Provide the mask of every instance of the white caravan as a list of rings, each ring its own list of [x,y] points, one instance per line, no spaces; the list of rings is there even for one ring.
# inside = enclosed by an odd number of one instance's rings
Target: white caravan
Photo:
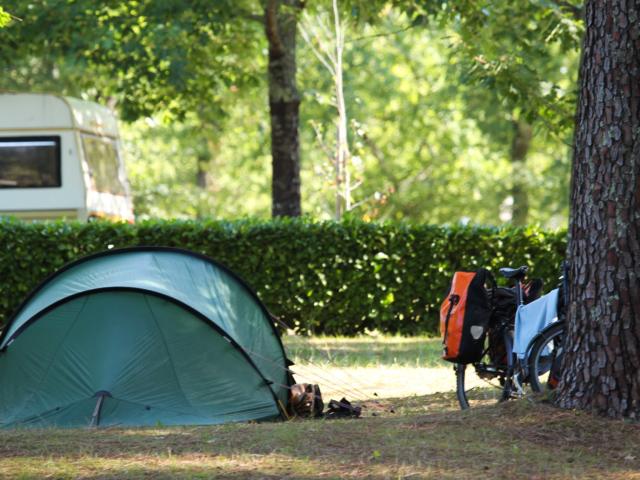
[[[32,220],[64,218],[86,220],[92,218],[104,218],[134,222],[130,191],[122,159],[122,151],[116,118],[109,109],[94,103],[71,98],[45,94],[8,94],[0,94],[0,215],[10,215]]]

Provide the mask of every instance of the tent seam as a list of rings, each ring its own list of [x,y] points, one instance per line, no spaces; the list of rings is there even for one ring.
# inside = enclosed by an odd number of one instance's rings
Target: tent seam
[[[177,374],[174,363],[165,338],[164,333],[161,328],[157,320],[156,315],[150,303],[146,294],[143,294],[144,299],[150,312],[156,326],[162,339],[163,344],[168,357],[171,368],[180,391],[184,399],[191,408],[200,413],[199,409],[195,407],[187,397],[185,393],[182,385]]]
[[[63,410],[73,406],[83,401],[90,399],[91,397],[86,398],[82,398],[67,404],[61,407],[55,407],[41,414],[36,414],[21,420],[16,421],[7,423],[0,423],[0,428],[8,428],[14,425],[20,425],[34,419],[44,419],[46,415],[50,414],[58,409]]]
[[[23,403],[23,407],[19,413],[23,410],[39,389],[47,376],[53,364],[57,358],[63,345],[64,345],[69,334],[77,322],[85,308],[88,301],[88,297],[84,297],[82,307],[80,308],[73,321],[66,332],[64,336],[61,340],[58,347],[55,352],[52,359],[43,375],[38,383],[38,388],[33,392],[29,396],[28,400]],[[35,316],[41,312],[38,312]],[[80,401],[79,399],[76,403]]]
[[[196,416],[192,413],[189,413],[178,410],[170,409],[172,408],[159,407],[151,405],[120,398],[113,398],[113,400],[134,405],[142,406],[144,407],[148,406],[159,411],[163,411],[187,416]],[[258,409],[248,409],[233,411],[229,413],[224,413],[219,416],[225,416],[236,415],[240,413],[256,410],[260,410],[264,409],[268,406],[271,406],[270,402],[269,405],[265,404],[265,406]],[[211,418],[210,416],[199,413],[198,416],[201,416],[205,418]]]

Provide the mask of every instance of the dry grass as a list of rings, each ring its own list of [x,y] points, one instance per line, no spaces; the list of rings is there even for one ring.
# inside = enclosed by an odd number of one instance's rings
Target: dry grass
[[[563,411],[525,400],[467,412],[458,412],[452,394],[435,394],[407,399],[382,401],[369,406],[368,412],[376,411],[378,415],[356,420],[313,420],[265,424],[246,424],[206,427],[137,429],[14,431],[0,434],[0,478],[216,478],[258,479],[263,478],[370,478],[375,479],[398,478],[532,478],[546,479],[597,478],[624,479],[640,477],[640,427],[634,424],[591,417],[586,414]]]
[[[399,362],[368,367],[354,361],[359,367],[348,373],[360,379],[360,387],[377,390],[380,398],[394,393],[419,394],[402,398],[387,398],[366,403],[364,418],[356,420],[301,420],[284,423],[244,424],[203,427],[85,430],[7,431],[0,433],[0,478],[136,478],[327,479],[393,479],[402,478],[449,479],[484,478],[575,479],[640,479],[640,425],[592,417],[586,414],[560,410],[527,399],[473,411],[459,412],[453,392],[433,393],[452,385],[453,374],[449,368],[416,368]],[[341,373],[324,370],[322,365],[314,365],[321,374]]]

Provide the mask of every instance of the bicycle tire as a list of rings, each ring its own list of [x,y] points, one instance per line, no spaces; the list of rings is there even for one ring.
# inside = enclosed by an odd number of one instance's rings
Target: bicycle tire
[[[564,353],[564,338],[565,326],[564,322],[557,322],[540,336],[534,343],[530,350],[528,360],[529,382],[532,390],[537,393],[540,393],[552,390],[556,387],[559,380],[559,371]]]
[[[456,380],[456,396],[461,409],[464,410],[481,406],[486,406],[503,401],[503,388],[504,380],[502,374],[497,371],[496,376],[493,381],[484,380],[488,385],[479,382],[479,377],[476,373],[478,368],[490,368],[488,364],[479,363],[477,364],[455,364]]]
[[[464,410],[469,408],[469,404],[465,392],[464,383],[464,379],[466,368],[466,364],[455,364],[454,368],[456,375],[456,395],[461,409]]]

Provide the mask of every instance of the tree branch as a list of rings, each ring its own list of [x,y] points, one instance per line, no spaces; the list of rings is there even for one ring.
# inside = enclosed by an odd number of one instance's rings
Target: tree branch
[[[278,28],[277,15],[279,0],[269,0],[265,12],[265,24],[266,34],[270,48],[276,57],[280,57],[285,54],[285,50],[278,32]]]
[[[421,23],[416,23],[407,26],[401,29],[396,30],[387,32],[383,32],[375,34],[363,36],[348,40],[345,40],[345,43],[352,43],[372,39],[374,38],[390,36],[399,34],[422,25]]]
[[[566,10],[572,15],[575,20],[584,20],[584,6],[580,6],[574,5],[568,1],[564,0],[557,0],[555,3],[562,9]]]
[[[265,15],[261,15],[253,13],[252,12],[240,9],[239,11],[238,9],[238,16],[245,19],[260,23],[260,24],[264,25],[265,23]]]
[[[328,55],[326,55],[329,57],[328,61],[316,47],[313,42],[312,36],[307,29],[305,22],[299,24],[299,28],[301,35],[305,41],[309,46],[316,57],[325,67],[334,77],[336,73],[332,65],[330,65],[330,61],[334,63],[332,58]],[[310,22],[306,16],[305,19],[306,23],[310,25]],[[322,47],[322,44],[319,45]]]
[[[331,163],[335,162],[334,161],[334,154],[332,150],[328,147],[324,141],[322,134],[318,126],[315,122],[312,122],[311,125],[315,133],[317,141],[323,151]]]
[[[384,154],[373,139],[370,138],[367,133],[363,133],[361,137],[364,143],[369,149],[378,162],[380,168],[384,175],[390,179],[392,184],[397,188],[398,183],[399,185],[399,180],[386,166],[386,159]]]

